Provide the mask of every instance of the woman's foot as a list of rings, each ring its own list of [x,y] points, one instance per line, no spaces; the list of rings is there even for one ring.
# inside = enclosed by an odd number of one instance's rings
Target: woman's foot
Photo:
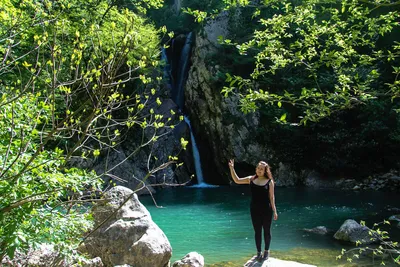
[[[264,253],[262,259],[264,261],[268,259],[269,257],[269,251],[264,251]]]
[[[261,261],[262,259],[262,257],[261,252],[257,252],[256,259],[257,261]]]

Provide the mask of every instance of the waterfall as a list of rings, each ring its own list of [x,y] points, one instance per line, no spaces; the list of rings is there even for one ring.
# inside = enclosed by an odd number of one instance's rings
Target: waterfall
[[[190,56],[193,40],[193,36],[192,32],[191,32],[187,35],[186,40],[181,52],[177,70],[176,75],[177,73],[176,83],[173,89],[172,95],[173,99],[180,109],[183,111],[184,105],[184,86],[187,79],[188,73],[189,68]]]
[[[193,132],[191,126],[189,118],[186,116],[184,116],[184,119],[188,126],[190,131],[192,148],[196,175],[198,183],[198,185],[206,184],[204,182],[201,166],[201,163],[200,156],[195,140]]]
[[[181,1],[183,0],[174,0],[174,4],[176,13],[179,14],[181,9]]]
[[[171,89],[172,93],[172,99],[183,113],[184,107],[184,86],[186,82],[188,75],[190,59],[190,55],[193,41],[193,34],[190,32],[187,36],[184,44],[180,52],[179,57],[179,61],[177,62],[174,61],[174,56],[177,51],[174,51],[176,46],[175,44],[175,40],[176,39],[172,40],[171,53],[171,60],[168,60],[168,55],[166,50],[164,48],[161,52],[161,60],[165,61],[164,73],[164,77],[167,81],[168,85]],[[209,185],[204,182],[203,174],[202,173],[200,156],[199,152],[191,126],[189,118],[186,116],[183,117],[188,126],[190,131],[193,156],[197,181],[199,183],[191,187],[218,187],[213,185]]]

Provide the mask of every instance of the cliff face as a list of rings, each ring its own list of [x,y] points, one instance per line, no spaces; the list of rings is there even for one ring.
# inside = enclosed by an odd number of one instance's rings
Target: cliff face
[[[258,161],[273,159],[273,153],[264,142],[262,135],[263,127],[260,123],[260,113],[254,113],[245,115],[239,110],[238,99],[234,96],[226,98],[220,94],[222,87],[216,81],[219,65],[209,65],[208,56],[219,52],[217,40],[218,36],[228,34],[227,26],[229,21],[228,15],[223,13],[218,18],[207,25],[203,35],[198,34],[192,53],[192,66],[189,72],[185,90],[185,109],[191,120],[197,143],[200,151],[203,171],[206,183],[226,184],[230,182],[227,163],[230,158],[234,158],[239,169],[252,173]]]
[[[194,171],[192,164],[191,148],[188,146],[186,150],[182,150],[180,139],[190,140],[190,133],[186,124],[174,118],[174,122],[178,124],[172,132],[171,129],[160,129],[157,134],[159,137],[156,143],[149,141],[153,138],[154,130],[150,128],[143,132],[139,129],[135,128],[129,131],[124,142],[117,147],[102,151],[101,155],[94,160],[76,160],[71,163],[75,166],[96,171],[97,174],[101,176],[108,186],[108,182],[127,187],[135,191],[139,189],[138,194],[147,194],[150,192],[155,192],[154,188],[159,188],[166,187],[170,184],[184,183],[188,181],[191,175]],[[170,111],[172,110],[179,115],[179,111],[175,103],[170,99],[168,93],[163,96],[163,102],[161,106],[154,105],[148,108],[154,108],[156,114],[160,114],[167,118],[171,116]],[[170,161],[169,156],[174,156],[178,155],[180,159],[177,163],[184,162],[182,166],[177,167],[177,164],[164,164]],[[153,173],[148,176],[149,172]],[[149,142],[148,145],[143,144]]]

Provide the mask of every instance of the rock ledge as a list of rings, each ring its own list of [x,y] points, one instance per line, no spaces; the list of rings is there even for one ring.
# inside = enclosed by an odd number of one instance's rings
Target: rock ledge
[[[247,262],[244,266],[245,267],[317,267],[314,265],[304,264],[292,261],[279,260],[279,259],[274,258],[270,258],[267,260],[263,262],[259,262],[256,260],[256,256],[255,256]]]

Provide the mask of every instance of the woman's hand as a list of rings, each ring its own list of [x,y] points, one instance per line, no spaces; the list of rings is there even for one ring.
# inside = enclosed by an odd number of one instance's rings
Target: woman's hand
[[[278,218],[278,216],[277,212],[274,212],[274,220],[277,220]]]
[[[234,159],[230,159],[228,163],[229,167],[233,169],[234,167]]]

